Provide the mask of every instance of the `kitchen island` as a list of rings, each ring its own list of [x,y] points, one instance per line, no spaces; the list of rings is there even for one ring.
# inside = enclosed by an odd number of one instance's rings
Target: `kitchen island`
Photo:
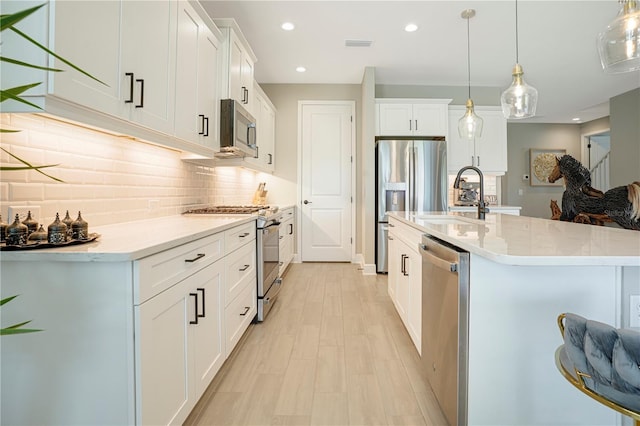
[[[629,325],[629,294],[640,294],[640,233],[626,230],[491,213],[482,222],[472,213],[412,212],[390,213],[390,222],[397,227],[434,236],[470,253],[468,312],[467,358],[468,362],[466,416],[470,425],[562,424],[588,424],[609,425],[620,424],[620,415],[586,397],[566,382],[555,366],[554,352],[563,342],[556,324],[558,313],[571,312],[618,327]]]

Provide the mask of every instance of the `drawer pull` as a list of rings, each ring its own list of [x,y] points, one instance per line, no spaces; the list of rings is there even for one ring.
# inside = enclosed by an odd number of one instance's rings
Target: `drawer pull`
[[[251,266],[247,264],[245,265],[244,266],[244,267],[239,269],[239,271],[245,271]]]
[[[241,313],[240,316],[246,316],[250,309],[250,307],[245,307],[245,309],[244,313]]]
[[[190,321],[189,324],[198,324],[198,294],[196,293],[190,293],[189,295],[194,297],[195,302],[194,319],[195,320]]]
[[[195,258],[189,259],[185,259],[185,262],[190,263],[196,262],[198,260],[204,257],[205,257],[206,254],[204,253],[198,253]]]
[[[243,238],[251,234],[247,232],[242,234],[241,235],[240,233],[239,238]]]

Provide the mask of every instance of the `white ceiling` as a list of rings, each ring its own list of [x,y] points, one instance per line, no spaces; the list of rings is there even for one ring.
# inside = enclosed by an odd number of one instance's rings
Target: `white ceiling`
[[[365,66],[375,67],[376,84],[443,86],[467,86],[467,23],[459,14],[465,9],[474,8],[477,14],[470,22],[471,46],[471,93],[473,99],[473,88],[483,86],[504,89],[510,84],[515,57],[515,1],[450,0],[446,1],[226,1],[200,0],[212,18],[235,18],[258,59],[254,70],[258,83],[334,83],[361,84]],[[580,117],[583,122],[608,115],[608,99],[640,86],[640,72],[608,75],[602,71],[596,48],[596,36],[617,14],[619,7],[616,0],[574,1],[520,0],[518,4],[519,26],[519,58],[525,72],[525,80],[539,90],[538,115],[526,122],[571,123],[573,117]],[[345,47],[345,39],[373,40],[371,48]],[[279,27],[285,20],[296,24],[295,31],[285,32]],[[408,34],[403,28],[410,22],[419,25],[418,31]],[[297,73],[294,68],[301,65],[307,68],[307,73]]]

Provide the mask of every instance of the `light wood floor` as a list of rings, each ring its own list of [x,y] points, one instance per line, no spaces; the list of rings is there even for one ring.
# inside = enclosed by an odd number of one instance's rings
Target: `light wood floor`
[[[387,293],[386,276],[363,276],[355,265],[334,263],[291,264],[285,276],[279,299],[265,322],[251,325],[243,339],[222,368],[187,420],[186,425],[439,425],[446,424],[430,389],[418,371],[420,359]]]

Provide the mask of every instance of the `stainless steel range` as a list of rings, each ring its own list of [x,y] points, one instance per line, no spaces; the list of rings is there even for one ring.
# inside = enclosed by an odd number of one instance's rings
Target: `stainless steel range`
[[[257,231],[256,245],[257,261],[257,304],[258,308],[257,321],[263,321],[275,302],[282,284],[282,279],[278,277],[279,269],[279,235],[280,223],[277,219],[278,208],[264,205],[246,205],[244,206],[213,206],[189,210],[183,214],[257,215],[256,227]]]

